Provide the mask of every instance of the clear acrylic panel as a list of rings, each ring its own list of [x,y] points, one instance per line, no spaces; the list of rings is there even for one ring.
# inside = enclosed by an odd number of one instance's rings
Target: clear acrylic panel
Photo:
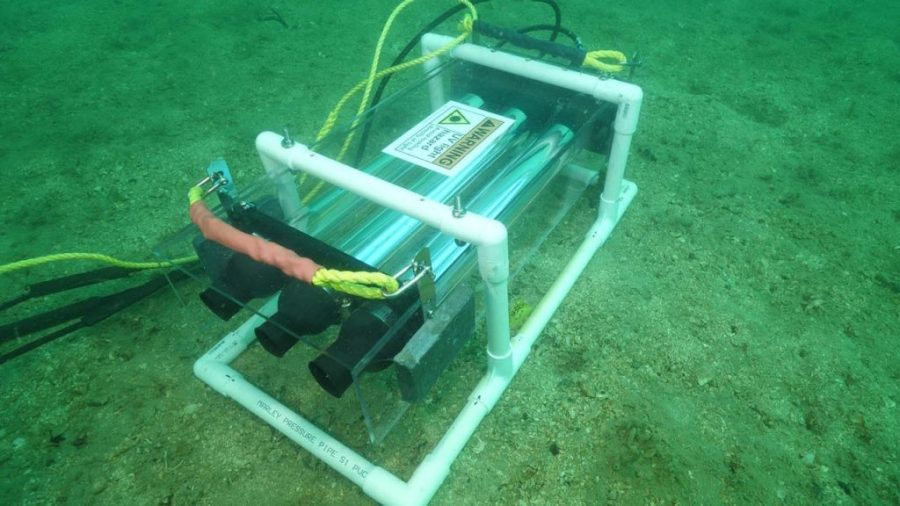
[[[277,359],[252,351],[236,365],[250,367],[261,376],[261,388],[270,385],[297,405],[297,410],[314,421],[352,420],[362,414],[369,441],[381,442],[412,402],[422,402],[434,380],[427,372],[398,366],[394,357],[412,342],[456,340],[439,354],[425,356],[443,370],[469,336],[453,335],[481,328],[481,317],[467,325],[457,322],[442,333],[419,339],[418,329],[427,318],[415,293],[396,301],[366,301],[314,288],[202,238],[192,225],[161,242],[156,251],[164,260],[199,254],[204,270],[184,269],[205,285],[200,295],[217,316],[238,322],[255,313],[266,321],[256,330],[265,348],[285,357],[276,365]],[[383,148],[432,112],[425,79],[418,79],[353,122],[343,124],[311,147],[316,152],[358,167],[362,171],[446,204],[458,197],[467,211],[500,220],[510,228],[511,267],[514,276],[567,213],[590,182],[596,180],[612,116],[609,109],[589,98],[460,62],[444,66],[430,78],[443,81],[447,98],[512,119],[512,126],[463,170],[449,177],[381,152]],[[285,216],[276,195],[284,189],[265,176],[253,182],[236,181],[241,205],[212,209],[220,218],[304,255],[315,250],[314,260],[329,268],[346,264],[346,257],[386,273],[398,272],[424,250],[430,254],[437,306],[462,286],[479,296],[474,248],[395,211],[386,209],[311,176],[297,175],[296,189],[303,205],[297,215]],[[348,413],[348,397],[356,397],[356,415]],[[483,356],[465,366],[482,370]],[[468,314],[459,321],[476,318]]]

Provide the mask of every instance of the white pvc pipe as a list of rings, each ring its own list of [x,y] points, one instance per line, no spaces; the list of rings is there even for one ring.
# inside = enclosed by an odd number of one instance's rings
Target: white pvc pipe
[[[221,394],[232,398],[347,478],[363,488],[365,493],[382,504],[393,505],[421,505],[429,502],[449,473],[450,467],[474,432],[505,391],[530,352],[532,346],[593,255],[608,238],[612,230],[605,220],[598,219],[579,248],[513,341],[511,368],[499,374],[493,369],[485,375],[470,395],[467,403],[442,438],[416,469],[408,482],[404,482],[388,471],[373,464],[247,381],[227,364],[243,351],[254,339],[253,329],[263,321],[262,316],[254,316],[220,342],[195,364],[195,374]],[[627,182],[620,211],[624,212],[636,193],[636,186]]]
[[[569,90],[590,95],[599,100],[618,104],[617,114],[614,123],[614,132],[604,188],[600,201],[599,212],[601,218],[614,223],[619,215],[618,207],[621,196],[623,179],[632,135],[636,131],[643,95],[641,88],[633,84],[611,79],[604,79],[575,70],[562,68],[540,61],[513,55],[473,44],[461,44],[450,51],[449,56]],[[427,53],[442,47],[452,41],[451,37],[435,34],[427,34],[422,37],[423,51]]]
[[[362,197],[367,200],[415,218],[459,240],[477,245],[496,245],[506,241],[506,228],[501,222],[483,217],[474,213],[467,213],[461,217],[454,217],[451,206],[427,198],[421,195],[309,150],[306,146],[298,143],[288,148],[281,146],[281,136],[272,132],[263,132],[256,138],[256,146],[266,166],[278,166],[285,167],[294,172],[305,172]]]
[[[509,371],[511,366],[510,337],[508,315],[508,279],[509,273],[507,231],[503,223],[471,212],[455,217],[452,206],[438,202],[406,189],[314,152],[299,143],[287,148],[281,144],[281,136],[271,132],[263,132],[257,136],[256,145],[266,167],[285,167],[290,170],[305,172],[378,204],[417,219],[461,241],[471,243],[477,247],[479,271],[485,282],[486,290],[485,306],[486,312],[489,360],[493,367]]]
[[[228,335],[195,363],[194,371],[197,376],[221,394],[237,402],[344,476],[360,486],[364,486],[368,476],[376,466],[249,382],[228,365],[255,340],[254,328],[265,320],[257,314]]]
[[[301,216],[302,202],[299,196],[296,179],[292,173],[282,166],[272,160],[261,156],[261,160],[267,175],[273,186],[276,188],[278,200],[285,217],[291,222]]]
[[[595,184],[598,179],[598,174],[597,172],[573,163],[567,163],[561,170],[561,175],[578,183],[588,186]]]
[[[458,239],[478,245],[479,271],[485,281],[489,368],[446,433],[406,482],[364,458],[251,384],[229,365],[254,339],[253,329],[276,309],[276,299],[271,301],[234,332],[227,335],[194,365],[195,374],[222,394],[231,397],[334,469],[361,487],[366,494],[382,504],[418,506],[429,502],[448,474],[451,465],[485,416],[490,412],[528,355],[532,346],[595,253],[604,243],[636,193],[636,185],[623,180],[631,136],[637,123],[641,99],[640,89],[627,83],[605,80],[465,43],[452,51],[451,55],[544,82],[587,93],[600,99],[619,104],[606,182],[601,200],[601,212],[583,242],[514,339],[509,339],[507,281],[509,272],[506,229],[501,223],[471,213],[459,218],[453,217],[451,208],[312,152],[304,146],[282,147],[280,135],[265,132],[257,138],[257,146],[267,171],[278,178],[283,177],[286,169],[306,172],[384,206],[416,218]],[[422,41],[426,49],[442,46],[449,38],[426,34]]]
[[[619,208],[620,202],[623,196],[624,175],[630,148],[633,131],[621,131],[616,127],[613,135],[603,190],[600,197],[599,218],[604,221],[608,222],[608,226],[613,227],[621,215]],[[619,112],[626,108],[628,104],[620,104]]]
[[[528,356],[532,346],[573,286],[595,253],[605,242],[637,192],[637,187],[632,183],[626,181],[620,203],[617,207],[618,214],[613,222],[602,217],[598,218],[589,230],[585,239],[527,320],[513,339],[514,363],[516,372]]]
[[[520,331],[512,340],[513,368],[511,375],[486,374],[469,397],[469,401],[435,448],[415,471],[409,482],[410,486],[422,493],[429,493],[428,501],[436,491],[449,471],[450,466],[483,419],[491,410],[502,395],[529,354],[532,346],[570,290],[594,254],[606,241],[615,225],[599,218],[591,228],[582,244],[563,269],[556,281],[535,309]],[[626,182],[619,214],[619,219],[636,194],[638,188],[632,183]]]
[[[616,116],[616,129],[632,134],[636,127],[642,96],[641,88],[636,85],[612,79],[604,79],[575,70],[563,68],[540,61],[521,57],[481,46],[466,43],[453,48],[449,53],[451,57],[468,61],[540,82],[590,95],[602,101],[629,105]],[[435,34],[427,34],[422,37],[423,50],[427,52],[440,48],[452,41],[451,37]]]
[[[427,84],[429,92],[430,103],[432,112],[436,110],[446,103],[443,76],[437,73],[441,63],[440,58],[433,58],[426,60],[423,64],[423,69],[428,80]],[[423,54],[427,54],[427,50],[423,47]]]

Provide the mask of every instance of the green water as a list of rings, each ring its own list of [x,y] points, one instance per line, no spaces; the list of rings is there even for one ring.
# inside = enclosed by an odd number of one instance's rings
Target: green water
[[[856,2],[605,2],[562,0],[564,22],[592,49],[640,50],[644,63],[633,78],[646,94],[628,171],[641,190],[622,222],[544,333],[527,364],[459,457],[432,504],[899,504],[900,257],[900,5],[885,0]],[[299,140],[308,143],[342,93],[364,76],[376,38],[394,2],[366,0],[335,2],[56,2],[33,0],[0,3],[0,264],[57,252],[86,251],[143,261],[159,239],[187,224],[185,193],[213,157],[225,156],[239,178],[252,179],[262,172],[252,144],[256,133],[289,125]],[[0,365],[0,502],[7,504],[370,504],[362,492],[192,375],[191,366],[223,333],[191,294],[162,291],[116,315]],[[437,394],[431,403],[411,411],[382,447],[354,446],[405,478],[440,436],[459,406],[458,396]],[[596,211],[587,196],[520,279],[517,295],[543,288],[578,243]],[[499,0],[478,6],[483,19],[512,27],[551,22],[547,6],[524,1]],[[68,261],[0,276],[0,301],[15,297],[30,283],[96,266]],[[453,3],[422,0],[400,18],[385,48],[390,59],[425,22]],[[257,354],[247,359],[276,396],[290,397],[298,364]],[[78,293],[30,300],[0,314],[0,325],[76,299]],[[446,392],[465,392],[472,377],[466,372],[464,389],[445,377]],[[3,354],[31,340],[23,338],[0,343]],[[355,420],[337,432],[362,431]],[[267,20],[274,7],[285,22]]]

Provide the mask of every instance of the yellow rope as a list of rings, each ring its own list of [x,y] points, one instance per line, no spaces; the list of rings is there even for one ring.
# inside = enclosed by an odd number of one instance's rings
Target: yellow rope
[[[391,293],[398,290],[399,284],[395,278],[380,272],[357,272],[333,270],[322,267],[316,271],[311,281],[314,286],[327,287],[348,294],[368,299],[384,299],[384,293]],[[203,189],[195,186],[189,192],[189,199],[191,204],[203,198]]]
[[[627,58],[622,52],[615,50],[595,50],[587,53],[582,64],[583,66],[610,73],[616,73],[622,71],[626,62],[627,64]],[[614,63],[608,63],[601,60],[613,60]]]
[[[158,262],[132,262],[120,260],[106,255],[93,253],[62,253],[33,258],[10,263],[4,265],[0,265],[0,274],[5,274],[14,271],[57,261],[76,260],[90,260],[104,262],[122,268],[140,270],[165,268],[191,262],[197,260],[197,257],[183,257],[172,261]]]
[[[357,125],[361,114],[366,110],[374,82],[390,74],[404,70],[420,64],[428,60],[445,54],[466,40],[472,32],[474,19],[477,19],[477,12],[469,0],[459,0],[460,3],[466,6],[469,12],[461,24],[462,33],[444,46],[412,60],[378,71],[377,67],[385,38],[395,18],[401,11],[415,0],[405,0],[394,9],[384,26],[376,48],[375,53],[368,77],[358,83],[341,98],[327,116],[314,141],[319,142],[332,131],[343,108],[349,100],[361,90],[365,90],[350,130],[336,159],[341,160],[349,148],[354,135],[354,129]],[[324,185],[324,181],[320,181],[304,198],[302,202],[306,205],[319,193]],[[307,173],[301,175],[300,186],[306,181]]]
[[[380,272],[357,272],[343,271],[319,268],[313,276],[312,285],[331,288],[344,293],[368,299],[384,299],[384,293],[393,293],[399,288],[399,284],[395,278]]]
[[[189,205],[192,205],[197,202],[203,199],[205,191],[202,187],[197,186],[193,186],[189,191],[188,197],[189,199]]]
[[[349,147],[354,135],[354,130],[357,126],[361,116],[366,109],[370,98],[371,92],[375,82],[381,55],[386,38],[394,21],[401,11],[414,2],[416,0],[403,0],[391,13],[383,28],[376,45],[368,76],[365,82],[363,94],[361,99],[355,116],[337,159],[342,159]]]
[[[376,73],[374,77],[375,81],[389,74],[401,71],[420,64],[432,58],[440,56],[448,52],[461,43],[469,36],[469,31],[458,36],[446,45],[431,52],[416,58],[389,68],[384,69]],[[357,93],[366,86],[368,79],[359,82],[345,94],[330,113],[316,137],[316,142],[320,141],[331,132],[335,125],[340,112],[344,105]]]
[[[471,33],[473,29],[473,23],[477,18],[477,12],[469,0],[458,0],[469,9],[469,15],[462,22],[463,33],[445,46],[415,59],[377,72],[377,67],[385,37],[398,13],[415,0],[406,0],[395,8],[389,17],[383,29],[376,48],[375,53],[368,77],[358,83],[343,96],[328,115],[323,125],[316,136],[316,142],[322,140],[333,128],[342,109],[351,98],[362,89],[366,90],[359,106],[357,116],[365,111],[371,90],[375,81],[389,74],[412,67],[430,59],[444,54],[465,40]]]

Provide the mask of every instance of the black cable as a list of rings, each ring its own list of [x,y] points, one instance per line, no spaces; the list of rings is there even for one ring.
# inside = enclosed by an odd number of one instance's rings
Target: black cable
[[[549,54],[553,56],[569,60],[572,65],[579,65],[584,61],[586,54],[586,50],[562,45],[552,41],[539,39],[529,36],[523,32],[480,21],[476,21],[473,28],[477,32],[492,38],[513,44],[519,48],[537,50],[544,54]]]
[[[551,25],[542,24],[540,25],[534,25],[516,30],[519,34],[525,34],[537,31],[546,31],[550,30],[554,33],[560,33],[568,36],[579,51],[586,52],[586,50],[580,38],[572,31],[562,26],[558,27]],[[501,41],[492,47],[497,49],[501,48],[505,45],[506,41]],[[544,51],[540,51],[538,58],[541,59],[547,55]],[[577,68],[581,66],[580,62],[571,64],[571,68]]]
[[[533,25],[517,30],[520,33],[524,34],[539,31],[553,31],[564,35],[570,39],[577,49],[585,50],[585,47],[580,37],[571,30],[564,27],[546,24],[540,24],[538,25]]]
[[[447,10],[422,28],[417,34],[412,37],[391,63],[388,68],[401,64],[409,54],[419,43],[421,37],[430,32],[451,17],[457,14],[467,8],[465,5],[459,4]],[[352,166],[358,167],[361,163],[371,130],[371,122],[365,122],[358,146],[356,157]],[[380,102],[388,83],[394,74],[388,74],[381,79],[377,88],[372,97],[370,108],[374,108]],[[475,5],[487,2],[491,0],[472,0],[471,4]]]
[[[13,299],[0,303],[0,311],[3,311],[20,303],[34,298],[54,294],[72,289],[130,276],[140,270],[111,266],[56,278],[31,284],[27,288],[25,293]]]
[[[188,278],[188,274],[181,270],[175,270],[168,274],[160,274],[141,284],[112,294],[92,297],[10,324],[0,327],[0,342],[23,336],[77,319],[74,323],[22,345],[0,356],[0,365],[10,360],[77,330],[94,325],[140,301],[172,282]],[[185,270],[197,267],[197,263],[184,266]]]
[[[417,47],[421,38],[451,17],[466,9],[464,5],[460,4],[449,9],[434,19],[417,33],[398,54],[389,67],[393,67],[402,63],[413,49]],[[550,40],[555,41],[558,35],[562,31],[561,20],[561,10],[555,0],[530,0],[535,2],[547,4],[554,12],[554,22]],[[358,146],[356,156],[353,165],[358,167],[361,163],[371,130],[371,122],[365,122]],[[388,74],[381,79],[372,99],[369,108],[374,108],[380,101],[393,74]],[[472,0],[471,4],[475,5],[487,2],[491,0]]]
[[[86,326],[85,322],[79,321],[78,322],[41,337],[16,348],[9,352],[0,355],[0,365],[12,359],[22,355],[43,345],[53,341],[74,331]]]
[[[554,42],[557,38],[559,33],[561,33],[562,29],[561,25],[562,21],[562,15],[561,10],[559,6],[555,0],[531,0],[540,3],[545,3],[553,9],[554,13],[554,27],[549,40]]]
[[[0,326],[0,343],[8,341],[50,328],[81,317],[104,302],[104,297],[91,297],[48,311],[24,318],[18,321]]]
[[[145,283],[117,293],[101,297],[93,297],[81,302],[91,302],[90,306],[77,322],[18,347],[0,356],[0,365],[30,351],[55,340],[83,327],[91,326],[104,320],[110,316],[123,310],[167,285],[166,276],[159,275]]]

